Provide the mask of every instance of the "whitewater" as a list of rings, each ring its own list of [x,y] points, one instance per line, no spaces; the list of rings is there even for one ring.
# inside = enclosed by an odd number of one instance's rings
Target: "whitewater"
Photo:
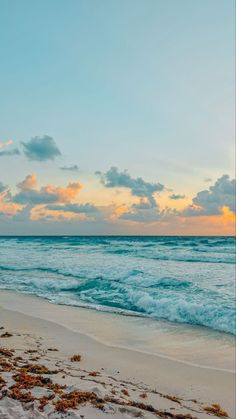
[[[71,236],[69,237],[0,237],[0,289],[8,290],[40,296],[56,304],[87,307],[103,311],[115,312],[124,315],[142,316],[174,323],[182,323],[201,326],[236,335],[235,284],[235,238],[231,237],[123,237],[87,237]]]

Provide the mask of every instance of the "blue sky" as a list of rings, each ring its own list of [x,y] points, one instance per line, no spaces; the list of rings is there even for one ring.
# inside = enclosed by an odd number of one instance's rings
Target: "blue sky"
[[[24,156],[2,157],[0,161],[0,181],[12,188],[30,174],[35,173],[42,184],[64,185],[75,178],[75,174],[67,174],[60,170],[61,166],[79,165],[80,171],[77,176],[83,185],[88,185],[86,199],[94,196],[94,188],[98,188],[94,175],[95,171],[107,172],[113,165],[122,171],[126,168],[133,178],[141,177],[149,182],[161,182],[168,188],[192,198],[206,187],[205,178],[212,179],[212,184],[224,174],[234,175],[234,14],[234,0],[146,0],[100,0],[39,0],[0,0],[0,55],[1,59],[0,98],[1,125],[0,142],[13,139],[15,148],[37,136],[48,135],[54,139],[61,153],[55,161],[40,162],[30,161]]]

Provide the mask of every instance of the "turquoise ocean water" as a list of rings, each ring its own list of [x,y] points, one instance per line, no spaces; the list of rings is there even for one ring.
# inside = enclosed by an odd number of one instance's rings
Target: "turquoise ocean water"
[[[236,334],[235,277],[235,239],[230,237],[106,237],[0,237],[0,289],[10,290],[37,295],[47,299],[54,303],[93,308],[98,310],[116,312],[126,315],[144,316],[176,323],[204,326],[211,329]]]

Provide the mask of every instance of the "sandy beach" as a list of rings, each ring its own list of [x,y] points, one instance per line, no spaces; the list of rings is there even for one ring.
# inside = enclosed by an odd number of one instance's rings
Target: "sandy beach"
[[[138,417],[151,418],[158,417],[189,418],[193,417],[206,418],[213,415],[235,417],[234,405],[235,383],[234,373],[229,369],[198,366],[168,357],[149,354],[134,350],[109,345],[84,332],[88,310],[54,305],[40,298],[8,292],[1,292],[0,301],[1,336],[0,340],[1,384],[0,418],[59,418],[63,417],[80,418],[127,418]],[[95,330],[102,328],[100,313],[93,311],[92,322]],[[74,318],[73,330],[66,326]],[[80,331],[75,331],[75,323]],[[114,328],[117,326],[114,316]],[[112,323],[112,315],[108,318]],[[81,357],[73,358],[74,354]]]

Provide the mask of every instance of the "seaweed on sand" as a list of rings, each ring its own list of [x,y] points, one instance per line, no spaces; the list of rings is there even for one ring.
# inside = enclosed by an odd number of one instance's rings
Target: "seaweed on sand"
[[[6,382],[2,376],[0,374],[0,391],[6,384]]]
[[[8,390],[8,396],[13,399],[17,400],[21,402],[30,402],[34,401],[34,399],[31,393],[32,392],[24,392],[20,389],[16,387],[12,388],[13,389]]]
[[[216,403],[209,406],[205,406],[204,409],[207,412],[214,414],[215,416],[222,417],[229,417],[229,414],[220,406],[221,405]]]
[[[8,338],[14,336],[12,334],[6,331],[6,332],[0,335],[1,338]]]
[[[81,360],[81,355],[77,354],[73,355],[70,359],[71,362],[80,362]]]
[[[93,404],[100,409],[103,408],[104,403],[103,399],[97,397],[97,396],[94,392],[80,391],[76,391],[65,394],[64,394],[61,399],[56,402],[55,405],[56,410],[61,412],[65,412],[69,409],[75,409],[81,404],[83,404],[89,402]]]
[[[8,357],[12,357],[15,351],[14,349],[9,349],[1,347],[0,348],[0,355]]]
[[[52,382],[50,378],[45,378],[39,375],[37,376],[32,375],[26,372],[20,372],[20,373],[13,376],[13,377],[16,382],[12,387],[16,387],[25,389],[29,389],[34,387],[35,386],[44,387],[46,384],[47,386],[52,384]]]
[[[27,364],[21,368],[21,371],[28,372],[36,374],[57,374],[58,372],[58,370],[50,370],[46,367],[44,365],[36,364]]]

